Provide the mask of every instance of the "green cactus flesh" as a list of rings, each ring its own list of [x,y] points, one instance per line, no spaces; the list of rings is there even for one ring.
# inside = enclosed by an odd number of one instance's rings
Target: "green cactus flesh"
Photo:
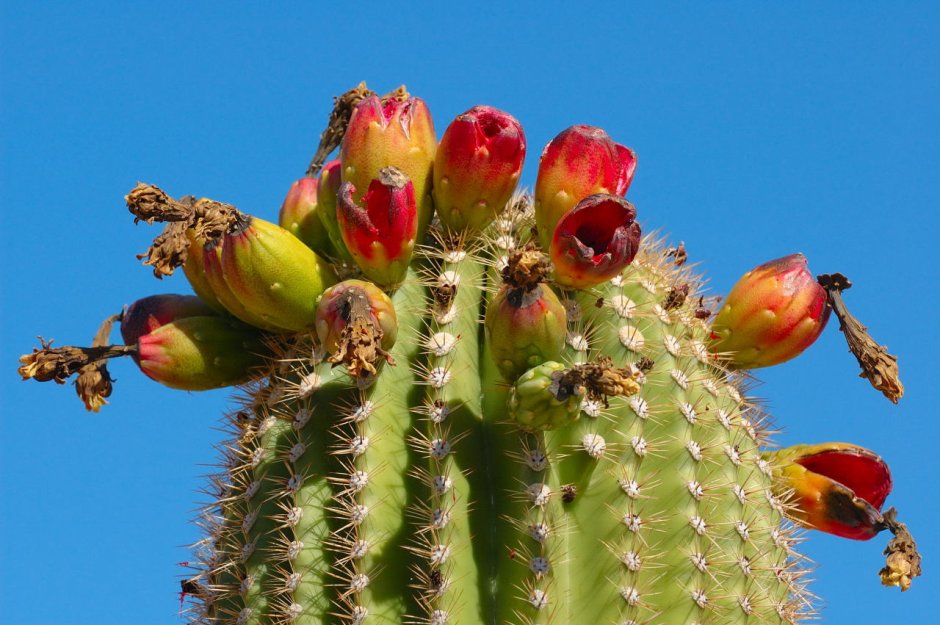
[[[523,432],[509,418],[510,383],[501,378],[488,353],[482,323],[487,301],[499,287],[498,264],[530,224],[500,218],[485,236],[490,244],[461,245],[445,235],[420,253],[392,297],[399,319],[398,340],[391,352],[393,360],[368,379],[352,379],[343,367],[333,367],[311,335],[280,337],[266,377],[246,388],[229,420],[233,434],[214,485],[219,495],[203,517],[207,537],[196,547],[202,567],[190,582],[192,621],[245,625],[277,624],[623,624],[793,623],[811,612],[791,529],[770,489],[769,469],[760,458],[763,413],[744,396],[744,379],[717,366],[706,350],[707,324],[696,316],[698,278],[687,268],[675,266],[659,242],[647,238],[637,259],[619,277],[590,291],[560,292],[569,315],[565,365],[609,357],[617,367],[634,367],[641,390],[634,396],[584,402],[578,422],[545,432]],[[673,297],[674,286],[692,289],[684,301]]]

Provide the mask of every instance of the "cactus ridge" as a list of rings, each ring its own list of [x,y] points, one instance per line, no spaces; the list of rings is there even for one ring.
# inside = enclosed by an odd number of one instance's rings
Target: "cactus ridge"
[[[434,228],[392,299],[399,316],[399,340],[391,350],[395,365],[382,364],[377,374],[351,378],[342,367],[332,367],[312,335],[274,338],[267,376],[243,388],[226,426],[233,439],[222,447],[221,471],[208,490],[217,496],[200,519],[207,536],[194,549],[202,561],[190,613],[191,623],[424,623],[690,623],[799,622],[813,613],[813,602],[802,581],[807,562],[793,550],[799,534],[782,516],[787,502],[771,492],[770,468],[757,452],[769,435],[767,416],[748,396],[748,376],[725,370],[706,348],[709,327],[696,311],[702,281],[688,265],[676,266],[659,238],[646,235],[636,260],[620,276],[589,290],[560,292],[569,318],[563,365],[582,364],[604,356],[633,371],[641,391],[629,397],[583,399],[578,423],[548,432],[524,432],[508,418],[509,384],[496,373],[482,335],[482,319],[507,253],[526,244],[532,213],[524,199],[514,199],[526,209],[497,220],[479,243]]]

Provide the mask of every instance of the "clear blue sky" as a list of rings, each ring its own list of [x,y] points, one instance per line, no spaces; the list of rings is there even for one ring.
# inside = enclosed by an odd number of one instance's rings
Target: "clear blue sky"
[[[227,393],[186,394],[148,383],[130,362],[111,366],[118,381],[112,402],[98,414],[85,414],[72,389],[19,381],[14,365],[40,333],[64,343],[87,344],[102,318],[144,294],[189,290],[181,275],[158,284],[135,260],[155,231],[132,223],[121,198],[139,180],[156,183],[175,195],[192,193],[227,201],[261,216],[274,217],[289,183],[304,171],[334,96],[364,79],[381,92],[403,83],[429,103],[440,132],[455,115],[480,102],[507,109],[523,123],[531,148],[524,178],[532,184],[540,147],[573,122],[599,125],[640,154],[631,196],[646,231],[660,228],[685,244],[718,293],[726,292],[742,272],[765,260],[802,250],[816,272],[844,271],[855,283],[846,300],[877,337],[899,355],[907,396],[895,407],[861,381],[834,325],[804,357],[765,373],[760,389],[782,429],[780,443],[849,440],[877,450],[892,466],[896,489],[890,498],[921,543],[927,571],[908,594],[880,587],[876,575],[886,537],[861,544],[815,534],[806,542],[826,623],[936,622],[940,549],[938,492],[937,259],[940,153],[940,6],[936,3],[756,3],[620,5],[539,2],[452,8],[445,2],[276,3],[142,2],[3,2],[0,20],[0,311],[0,402],[0,621],[13,624],[173,624],[183,546],[199,537],[190,520],[201,498],[196,492],[222,434],[214,430]]]

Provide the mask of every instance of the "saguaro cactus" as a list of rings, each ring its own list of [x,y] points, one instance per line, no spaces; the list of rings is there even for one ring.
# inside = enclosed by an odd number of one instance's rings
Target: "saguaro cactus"
[[[814,613],[796,546],[799,525],[864,540],[887,528],[895,534],[882,579],[905,589],[919,572],[919,558],[905,527],[880,509],[892,483],[885,463],[873,453],[844,443],[769,451],[760,404],[750,397],[747,369],[793,358],[814,341],[834,308],[861,363],[876,363],[877,379],[901,396],[893,360],[846,311],[840,294],[845,278],[812,281],[802,256],[766,263],[743,279],[717,318],[682,250],[639,232],[643,214],[622,198],[634,174],[636,156],[600,130],[578,125],[558,136],[543,155],[538,199],[513,194],[525,148],[521,125],[505,113],[483,106],[487,119],[510,120],[491,131],[463,114],[436,153],[428,107],[401,89],[381,99],[361,86],[340,98],[313,164],[287,195],[280,228],[213,200],[171,197],[151,185],[138,185],[126,199],[136,218],[168,223],[146,256],[158,277],[183,266],[209,307],[170,297],[151,299],[120,316],[131,345],[107,346],[107,324],[90,348],[41,348],[21,358],[22,376],[60,382],[79,372],[78,394],[97,410],[111,391],[105,359],[142,352],[173,324],[194,326],[160,345],[157,381],[195,390],[250,380],[237,390],[239,409],[226,417],[232,437],[211,488],[219,496],[204,511],[205,539],[195,546],[197,569],[182,582],[192,622],[222,624],[586,624],[799,623]],[[314,181],[352,116],[354,128],[327,180]],[[429,211],[443,196],[451,203],[447,219],[431,220]],[[445,176],[428,172],[430,162],[448,168]],[[428,188],[446,177],[447,192]],[[462,162],[486,174],[458,171]]]

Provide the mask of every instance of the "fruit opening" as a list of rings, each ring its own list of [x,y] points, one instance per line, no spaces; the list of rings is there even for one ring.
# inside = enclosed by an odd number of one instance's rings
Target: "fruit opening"
[[[846,449],[821,452],[796,460],[798,464],[813,472],[838,482],[854,491],[855,495],[880,510],[892,487],[892,480],[886,463],[879,457],[873,453],[855,449]]]

